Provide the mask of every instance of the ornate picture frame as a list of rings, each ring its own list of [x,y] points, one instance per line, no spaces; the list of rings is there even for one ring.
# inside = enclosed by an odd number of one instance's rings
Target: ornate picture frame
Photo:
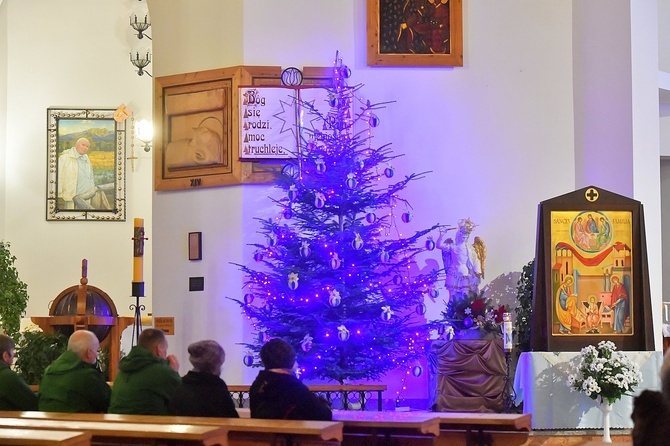
[[[463,43],[462,0],[367,0],[367,62],[369,66],[463,66]]]
[[[47,108],[47,221],[126,221],[125,192],[125,152],[126,128],[124,120],[116,121],[114,115],[115,109],[69,108]]]

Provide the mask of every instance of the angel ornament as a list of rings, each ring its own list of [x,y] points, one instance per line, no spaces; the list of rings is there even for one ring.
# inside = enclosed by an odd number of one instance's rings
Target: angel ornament
[[[446,274],[445,287],[449,292],[450,297],[460,294],[466,294],[479,291],[479,285],[484,276],[484,269],[486,254],[486,247],[481,237],[475,237],[473,243],[469,243],[470,235],[476,225],[469,218],[459,220],[457,233],[452,241],[451,237],[444,240],[445,232],[441,232],[435,246],[442,251],[442,257]]]

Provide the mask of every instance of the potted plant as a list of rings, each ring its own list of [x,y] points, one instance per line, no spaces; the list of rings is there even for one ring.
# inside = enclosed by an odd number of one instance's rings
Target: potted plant
[[[27,384],[32,385],[39,384],[47,367],[64,352],[67,346],[67,337],[59,332],[49,334],[42,331],[33,331],[29,330],[20,334],[16,347],[17,351],[15,365],[17,373],[23,377]]]
[[[28,300],[27,285],[19,279],[18,272],[14,264],[16,257],[10,253],[10,242],[0,241],[0,324],[3,332],[17,340],[20,327],[21,319],[25,313]]]
[[[532,304],[534,285],[534,267],[535,261],[533,260],[523,267],[521,276],[517,284],[517,295],[518,305],[515,310],[516,314],[516,320],[515,324],[517,335],[517,347],[519,353],[523,352],[530,351],[530,342],[531,332],[530,327],[532,312]]]
[[[566,383],[571,391],[577,391],[581,392],[598,403],[603,414],[603,443],[611,443],[609,417],[614,403],[625,395],[633,395],[635,387],[642,381],[642,377],[639,366],[621,352],[617,351],[614,343],[610,341],[601,341],[596,345],[589,345],[581,349],[578,361],[570,364],[568,377]]]

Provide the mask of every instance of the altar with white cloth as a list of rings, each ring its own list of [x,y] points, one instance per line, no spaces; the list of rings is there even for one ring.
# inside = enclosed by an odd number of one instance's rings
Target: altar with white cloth
[[[566,383],[570,369],[569,363],[575,364],[579,356],[580,352],[525,352],[520,355],[514,378],[515,401],[517,405],[523,401],[523,413],[532,413],[532,429],[549,429],[602,428],[603,417],[596,401],[589,398],[584,393],[570,390]],[[663,353],[658,351],[621,352],[639,366],[642,376],[642,381],[634,390],[634,394],[639,394],[643,389],[660,390],[661,384],[659,375],[663,359]],[[612,428],[633,428],[631,416],[633,405],[633,397],[625,396],[612,406],[610,421]]]

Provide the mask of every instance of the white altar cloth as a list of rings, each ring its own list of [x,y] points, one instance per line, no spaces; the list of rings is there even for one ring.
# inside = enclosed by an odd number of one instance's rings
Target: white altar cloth
[[[523,400],[523,412],[532,414],[532,429],[551,429],[602,428],[603,417],[596,401],[591,399],[581,392],[571,391],[566,382],[569,371],[568,364],[577,360],[579,352],[525,352],[520,355],[515,374],[514,387],[516,394],[515,404],[519,404]],[[639,365],[642,375],[642,381],[634,390],[635,396],[645,389],[660,390],[661,386],[659,373],[663,360],[663,353],[659,351],[648,352],[622,352],[632,361]],[[632,428],[633,424],[630,417],[633,405],[633,397],[625,396],[614,404],[610,418],[611,428]]]

